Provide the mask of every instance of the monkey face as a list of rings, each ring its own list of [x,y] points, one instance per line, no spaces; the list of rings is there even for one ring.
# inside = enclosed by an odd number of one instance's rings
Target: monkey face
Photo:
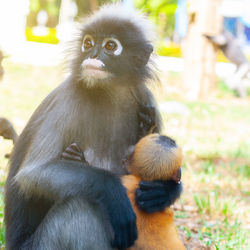
[[[105,37],[102,39],[94,39],[92,35],[86,34],[83,39],[83,42],[81,48],[82,54],[83,52],[84,59],[81,65],[82,69],[82,74],[83,78],[87,81],[88,85],[92,84],[95,85],[95,82],[100,80],[104,81],[110,80],[114,75],[113,71],[109,65],[108,61],[114,59],[113,57],[119,56],[122,52],[123,48],[119,40],[114,37]]]
[[[148,41],[140,29],[134,24],[132,20],[121,19],[117,19],[107,16],[108,17],[97,18],[97,21],[93,18],[88,24],[83,27],[80,46],[80,60],[79,65],[81,79],[90,87],[106,84],[129,84],[144,78],[147,74],[147,65],[150,55],[153,50],[153,46]]]

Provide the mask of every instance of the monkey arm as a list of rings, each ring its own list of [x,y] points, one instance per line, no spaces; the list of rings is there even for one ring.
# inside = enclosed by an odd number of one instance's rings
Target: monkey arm
[[[180,183],[176,183],[176,182],[172,180],[169,180],[165,181],[141,181],[139,187],[136,191],[136,201],[138,205],[142,210],[146,212],[151,213],[163,210],[164,208],[168,207],[172,204],[179,198],[182,191],[182,184]]]
[[[10,121],[5,118],[1,117],[0,118],[0,136],[2,136],[6,139],[10,139],[14,141],[12,142],[15,142],[18,136],[13,126]]]
[[[145,136],[150,133],[154,132],[158,132],[158,129],[156,123],[156,118],[155,107],[147,105],[148,106],[141,106],[139,112],[138,111],[139,129],[139,138],[141,138]]]
[[[80,163],[67,160],[57,160],[38,166],[24,166],[17,175],[15,179],[20,186],[23,193],[29,196],[42,196],[55,201],[68,198],[74,196],[81,196],[87,200],[100,203],[109,216],[109,220],[113,228],[115,236],[112,245],[119,248],[126,248],[132,245],[137,238],[136,217],[126,193],[125,189],[121,183],[120,179],[110,172],[105,170],[92,167],[88,165],[84,166]]]
[[[151,92],[146,88],[144,91],[141,90],[140,92],[145,92],[144,96],[140,96],[142,97],[138,98],[143,100],[141,102],[137,101],[139,106],[138,115],[137,113],[139,123],[138,130],[138,140],[147,135],[151,133],[160,133],[162,126],[162,119],[159,111],[157,107],[156,102]]]

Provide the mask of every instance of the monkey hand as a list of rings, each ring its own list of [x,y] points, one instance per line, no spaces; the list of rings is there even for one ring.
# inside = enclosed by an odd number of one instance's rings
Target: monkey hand
[[[168,180],[166,181],[142,181],[140,182],[139,187],[136,191],[136,201],[141,210],[142,210],[149,213],[153,213],[158,211],[162,211],[164,208],[168,207],[172,204],[179,198],[182,191],[182,186],[181,182],[178,183],[173,180]]]
[[[137,238],[137,237],[136,215],[133,210],[130,202],[127,196],[125,188],[122,185],[122,189],[124,189],[124,192],[119,192],[119,196],[117,196],[118,200],[112,200],[112,204],[111,207],[108,207],[108,212],[110,220],[110,222],[114,232],[114,238],[112,242],[111,241],[111,246],[114,248],[123,249],[131,247],[134,243]],[[112,192],[118,192],[113,190],[116,190],[114,189],[113,189]],[[116,187],[118,191],[120,189]]]
[[[81,149],[76,143],[72,143],[71,145],[67,147],[63,153],[61,155],[61,159],[68,160],[76,161],[77,162],[81,162],[87,164],[89,163],[85,159],[83,151]]]
[[[137,237],[136,216],[133,210],[124,187],[120,182],[119,177],[112,180],[107,181],[107,185],[104,189],[104,197],[101,201],[106,208],[110,221],[112,227],[114,232],[114,238],[111,243],[114,248],[122,249],[127,248],[133,245]],[[84,154],[79,146],[75,142],[65,149],[61,156],[62,159],[66,160],[70,160],[85,163],[89,165],[84,156]]]
[[[155,107],[148,105],[141,105],[138,113],[139,127],[139,139],[147,135],[147,134],[157,132],[158,129],[156,125],[156,114]]]

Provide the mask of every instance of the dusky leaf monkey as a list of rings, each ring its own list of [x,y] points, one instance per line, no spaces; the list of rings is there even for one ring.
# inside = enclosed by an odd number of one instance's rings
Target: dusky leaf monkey
[[[7,119],[3,117],[0,117],[0,137],[1,135],[4,139],[8,139],[13,141],[14,144],[18,136],[11,122]],[[2,51],[0,49],[0,82],[2,79],[4,74],[4,70],[3,67],[2,62],[5,56],[4,55]],[[6,154],[5,157],[9,157],[9,154]]]
[[[167,184],[166,187],[165,194],[168,199],[167,205],[170,206],[180,195],[182,191],[181,175],[182,155],[182,151],[180,147],[178,147],[175,141],[169,137],[154,133],[144,137],[134,146],[130,147],[124,160],[130,174],[122,176],[122,184],[126,187],[128,196],[131,202],[134,212],[136,213],[137,219],[138,238],[133,246],[128,249],[131,250],[184,250],[185,248],[179,237],[174,224],[174,211],[169,207],[164,209],[164,210],[153,213],[148,213],[141,210],[135,196],[136,192],[141,192],[137,189],[142,179],[143,181],[144,189],[150,188],[147,184],[151,181],[165,180]],[[72,143],[62,154],[62,158],[82,162],[84,163],[83,167],[85,167],[88,163],[85,158],[84,154],[80,148],[76,143]]]
[[[134,144],[146,133],[141,123],[148,127],[155,121],[155,127],[157,131],[161,130],[160,116],[155,104],[154,98],[146,85],[147,81],[155,77],[151,64],[151,54],[153,50],[151,43],[151,28],[145,18],[131,10],[124,9],[119,5],[110,5],[102,8],[82,23],[78,36],[69,52],[71,65],[70,76],[52,92],[45,99],[33,114],[14,147],[14,151],[10,160],[10,169],[6,184],[5,207],[6,241],[6,249],[32,249],[36,250],[55,249],[97,249],[126,248],[131,246],[137,238],[136,217],[124,187],[119,177],[127,172],[120,162],[128,147]],[[165,193],[156,197],[155,194],[165,190],[166,183],[163,181],[159,183],[150,182],[151,192],[142,189],[142,193],[147,193],[146,200],[140,205],[141,209],[162,210],[166,205]],[[74,141],[83,149],[86,159],[90,164],[82,168],[82,163],[60,159],[61,152]],[[146,111],[146,116],[142,117],[143,108],[153,107],[156,115],[152,120]],[[144,200],[139,192],[136,199]]]
[[[235,89],[240,98],[245,98],[247,95],[247,90],[244,85],[244,81],[248,76],[250,72],[250,63],[239,43],[232,33],[224,29],[221,33],[215,36],[207,35],[209,34],[204,34],[204,36],[218,48],[222,51],[226,58],[236,66],[236,69],[231,76],[230,75],[226,81],[226,82],[230,88]]]
[[[5,118],[1,117],[0,118],[0,136],[1,136],[6,139],[12,140],[13,142],[14,143],[15,143],[18,137],[18,136],[13,126],[9,120]]]
[[[18,137],[18,135],[15,130],[11,122],[7,119],[3,117],[0,117],[0,136],[1,136],[5,139],[12,140],[13,144],[15,143]],[[11,153],[4,154],[6,158],[9,158]]]

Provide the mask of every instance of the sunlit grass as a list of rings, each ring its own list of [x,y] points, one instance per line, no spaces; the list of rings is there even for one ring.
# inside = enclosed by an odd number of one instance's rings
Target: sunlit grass
[[[4,247],[5,237],[5,233],[3,221],[3,215],[4,203],[3,198],[3,194],[1,191],[0,196],[0,248],[3,247]]]

